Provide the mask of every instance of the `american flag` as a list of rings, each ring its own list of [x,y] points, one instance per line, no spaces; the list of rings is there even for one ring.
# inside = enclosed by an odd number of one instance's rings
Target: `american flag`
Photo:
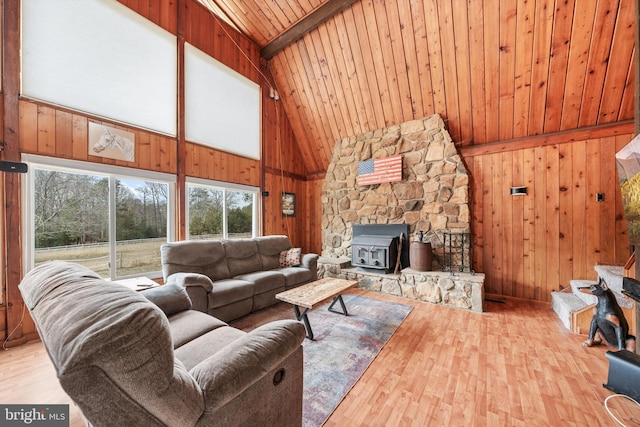
[[[402,177],[402,155],[398,154],[390,157],[368,160],[363,162],[359,162],[358,169],[357,184],[360,186],[391,182],[401,181]]]

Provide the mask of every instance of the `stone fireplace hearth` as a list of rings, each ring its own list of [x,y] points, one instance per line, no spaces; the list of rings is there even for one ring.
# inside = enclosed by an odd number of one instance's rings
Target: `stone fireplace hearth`
[[[432,116],[342,139],[337,142],[324,181],[321,198],[323,206],[322,218],[323,240],[322,256],[319,262],[319,277],[341,277],[359,280],[361,288],[482,312],[484,274],[451,273],[439,272],[445,258],[444,232],[470,233],[469,176],[455,146],[439,115]],[[416,241],[420,230],[424,233],[424,241],[430,242],[433,250],[432,272],[419,272],[406,268],[398,274],[380,274],[360,271],[350,266],[353,224],[407,224],[409,228],[409,242]],[[357,186],[358,163],[366,160],[402,154],[402,181],[364,186]]]
[[[439,115],[429,117],[343,139],[337,142],[324,182],[322,193],[323,256],[337,258],[351,258],[352,224],[409,224],[410,241],[416,240],[418,231],[425,232],[425,240],[431,243],[434,253],[434,270],[439,268],[443,260],[443,231],[453,231],[468,232],[470,218],[467,171]],[[358,187],[356,181],[358,162],[390,156],[401,153],[403,157],[403,181]]]

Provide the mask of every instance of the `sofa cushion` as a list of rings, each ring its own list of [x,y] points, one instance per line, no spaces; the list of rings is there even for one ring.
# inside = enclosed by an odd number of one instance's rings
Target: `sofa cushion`
[[[209,240],[187,240],[189,241],[171,242],[162,244],[161,249],[162,269],[165,282],[171,274],[178,273],[196,273],[203,274],[214,280],[226,279],[231,277],[226,261],[225,250],[221,241]]]
[[[226,256],[226,261],[231,277],[235,277],[239,275],[251,272],[259,271],[263,269],[258,253],[256,239],[238,239],[236,240],[225,240],[222,242]]]
[[[175,350],[175,357],[179,359],[184,365],[187,370],[190,370],[204,360],[208,358],[234,341],[244,336],[246,333],[230,326],[217,328],[186,343]]]
[[[214,317],[198,311],[192,310],[186,310],[169,316],[170,325],[174,348],[178,348],[201,335],[223,326],[228,326],[226,323]]]
[[[310,281],[314,280],[313,274],[309,269],[300,267],[288,267],[282,268],[276,270],[285,277],[285,285],[287,289],[291,288]]]
[[[260,294],[272,290],[285,287],[285,278],[281,273],[276,270],[271,270],[267,271],[260,271],[239,275],[234,278],[239,279],[254,283],[254,295]]]
[[[263,269],[266,270],[274,269],[279,267],[279,261],[280,253],[291,248],[290,242],[287,236],[279,235],[275,235],[271,236],[266,236],[255,238]]]
[[[176,283],[169,283],[165,285],[141,291],[140,293],[157,306],[168,316],[191,308],[191,301],[184,287]]]
[[[208,297],[209,301],[208,305],[209,309],[224,306],[234,302],[246,299],[251,299],[254,293],[254,283],[244,280],[234,278],[216,281],[214,282],[212,292],[210,292]]]
[[[287,250],[280,253],[279,267],[290,267],[299,266],[301,263],[301,248],[292,248]]]

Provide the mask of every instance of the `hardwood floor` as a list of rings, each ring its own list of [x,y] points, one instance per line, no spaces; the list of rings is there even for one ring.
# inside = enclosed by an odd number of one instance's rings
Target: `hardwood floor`
[[[412,305],[414,309],[372,364],[330,417],[324,426],[550,426],[611,426],[616,424],[605,411],[603,400],[613,393],[602,387],[607,381],[608,361],[603,354],[611,348],[601,347],[584,348],[580,345],[584,337],[568,333],[547,304],[507,300],[503,303],[485,302],[485,313],[481,314],[369,292],[352,290],[357,293]],[[71,427],[84,425],[82,415],[60,388],[53,368],[41,343],[34,342],[0,352],[0,403],[71,403]],[[639,425],[630,418],[640,419],[640,409],[634,405],[619,403],[626,425]]]

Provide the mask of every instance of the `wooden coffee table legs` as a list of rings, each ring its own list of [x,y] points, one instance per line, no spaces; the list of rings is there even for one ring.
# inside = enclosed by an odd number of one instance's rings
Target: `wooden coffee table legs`
[[[311,340],[315,339],[313,333],[307,314],[310,308],[306,308],[301,312],[299,306],[294,304],[293,306],[297,321],[303,321],[307,332],[306,337]],[[328,308],[329,311],[347,316],[348,314],[346,307],[341,295],[339,295],[333,298],[332,302]],[[337,301],[339,302],[342,309],[342,311],[339,311],[333,308]]]

